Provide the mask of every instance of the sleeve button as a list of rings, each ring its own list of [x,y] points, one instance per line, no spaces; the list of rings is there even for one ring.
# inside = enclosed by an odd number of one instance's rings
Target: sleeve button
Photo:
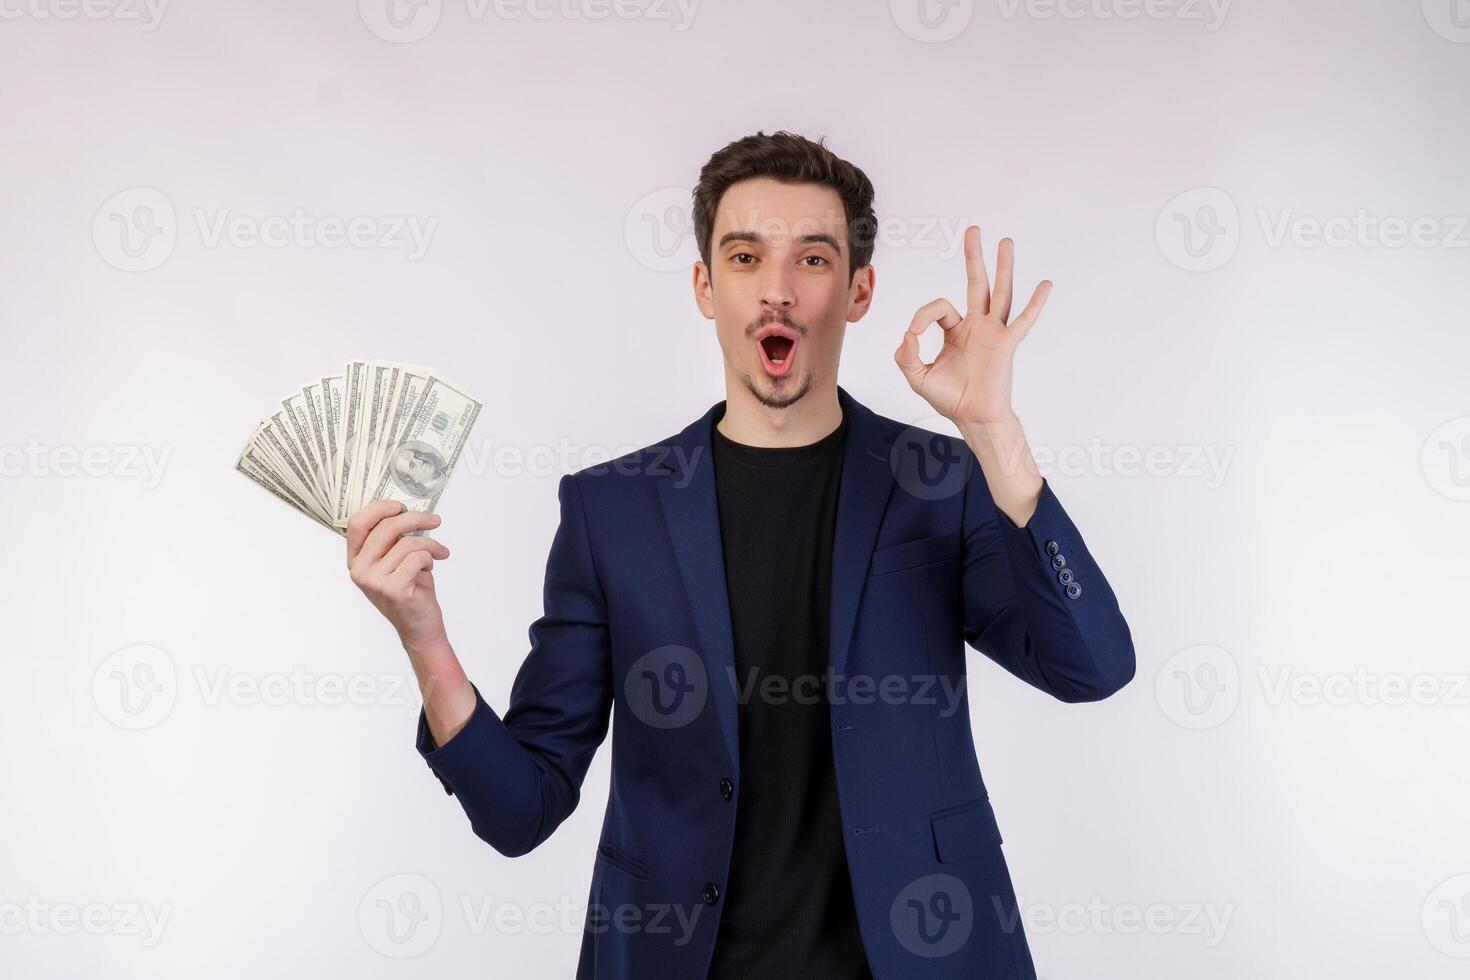
[[[1069,598],[1074,599],[1078,598],[1082,593],[1081,585],[1074,581],[1067,586],[1066,592]]]

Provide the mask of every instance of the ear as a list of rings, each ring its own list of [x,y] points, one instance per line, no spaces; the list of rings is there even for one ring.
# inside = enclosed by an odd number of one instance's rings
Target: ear
[[[848,322],[856,322],[862,319],[867,313],[873,298],[875,283],[875,269],[870,263],[856,271],[849,292],[849,304],[846,317]]]
[[[712,284],[707,267],[703,261],[696,261],[692,270],[692,281],[696,304],[706,319],[715,319],[715,314],[712,292]]]

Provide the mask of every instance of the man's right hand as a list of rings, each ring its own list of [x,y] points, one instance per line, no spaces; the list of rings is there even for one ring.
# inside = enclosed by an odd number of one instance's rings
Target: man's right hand
[[[449,557],[449,549],[429,536],[413,536],[411,532],[437,527],[441,522],[439,515],[405,510],[398,501],[378,501],[366,505],[349,519],[346,538],[347,562],[352,580],[395,628],[409,653],[445,642],[445,630],[432,575],[433,561]]]

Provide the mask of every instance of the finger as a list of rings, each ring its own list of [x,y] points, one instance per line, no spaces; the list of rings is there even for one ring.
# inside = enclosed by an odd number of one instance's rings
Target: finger
[[[996,276],[996,284],[991,303],[991,313],[1000,319],[1001,323],[1006,323],[1009,316],[1012,299],[1012,279],[1014,260],[1014,244],[1010,238],[1002,238],[998,248]]]
[[[985,316],[990,310],[990,290],[984,260],[980,228],[973,225],[966,229],[964,243],[967,278],[967,315],[973,311]]]
[[[384,518],[403,512],[405,505],[400,501],[381,500],[367,504],[358,510],[348,521],[346,537],[347,547],[347,562],[349,567],[360,552],[370,532]]]
[[[435,559],[444,559],[449,557],[449,549],[433,538],[426,536],[405,535],[401,537],[377,564],[387,574],[396,569],[410,553],[421,550],[428,551]]]
[[[901,344],[895,352],[894,359],[915,392],[919,392],[924,378],[931,366],[924,363],[920,354],[918,335],[910,331],[905,331]]]
[[[427,551],[420,550],[409,554],[392,573],[388,579],[389,588],[398,588],[405,587],[421,573],[431,571],[433,567],[434,559]]]
[[[1043,280],[1037,287],[1027,304],[1015,320],[1008,325],[1007,331],[1013,333],[1015,342],[1019,343],[1026,335],[1039,316],[1051,291],[1052,283],[1048,280]]]
[[[962,318],[954,306],[947,299],[939,298],[926,304],[917,311],[907,331],[920,337],[931,323],[938,322],[946,332],[962,323]]]
[[[414,531],[437,527],[441,521],[439,515],[418,511],[409,511],[379,521],[369,534],[358,556],[358,561],[374,565],[395,544],[400,537]]]

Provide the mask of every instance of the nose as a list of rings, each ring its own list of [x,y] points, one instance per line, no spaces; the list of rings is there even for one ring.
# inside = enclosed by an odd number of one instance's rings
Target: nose
[[[763,312],[787,313],[793,307],[796,299],[791,270],[785,263],[773,262],[766,264],[761,271],[762,278],[759,285],[759,296]]]

